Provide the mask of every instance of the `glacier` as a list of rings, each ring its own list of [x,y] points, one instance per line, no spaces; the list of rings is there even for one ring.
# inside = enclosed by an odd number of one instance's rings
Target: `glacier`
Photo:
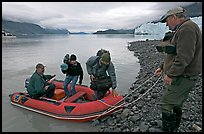
[[[158,36],[156,37],[162,39],[167,31],[169,31],[169,29],[166,25],[166,23],[160,23],[162,22],[154,23],[149,22],[144,24],[143,24],[139,26],[136,29],[135,27],[135,31],[134,34],[137,35],[151,35]],[[202,31],[202,16],[198,16],[200,17],[191,17],[190,19],[196,23]]]

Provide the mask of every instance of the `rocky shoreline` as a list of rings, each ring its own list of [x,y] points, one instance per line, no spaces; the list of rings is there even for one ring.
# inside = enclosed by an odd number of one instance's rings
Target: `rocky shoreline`
[[[124,95],[125,99],[125,105],[122,110],[118,112],[99,120],[95,120],[91,125],[98,127],[98,132],[162,132],[161,127],[162,127],[161,114],[158,108],[158,104],[164,85],[161,77],[153,76],[155,69],[159,67],[161,62],[163,59],[163,54],[158,52],[157,51],[155,45],[161,42],[158,40],[147,40],[145,41],[137,41],[128,43],[128,48],[130,51],[134,51],[134,55],[138,57],[141,68],[135,82],[130,86],[128,94]],[[190,93],[188,98],[186,102],[184,102],[183,108],[182,112],[183,112],[181,123],[178,132],[198,132],[198,128],[202,128],[202,75],[200,75],[199,79],[195,87]]]

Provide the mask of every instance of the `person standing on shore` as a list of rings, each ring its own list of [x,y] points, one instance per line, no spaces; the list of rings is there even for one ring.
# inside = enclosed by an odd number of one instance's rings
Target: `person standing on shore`
[[[182,114],[182,107],[183,103],[187,100],[189,92],[192,90],[196,83],[199,75],[202,71],[202,35],[200,30],[197,24],[196,24],[186,16],[186,11],[181,7],[177,7],[170,10],[161,18],[160,22],[164,23],[168,26],[170,30],[174,32],[174,34],[170,41],[171,47],[173,44],[176,52],[169,53],[165,53],[164,61],[161,67],[157,68],[155,71],[155,75],[163,75],[163,80],[165,84],[165,88],[162,94],[161,99],[159,104],[162,115],[162,131],[175,132],[179,128]]]

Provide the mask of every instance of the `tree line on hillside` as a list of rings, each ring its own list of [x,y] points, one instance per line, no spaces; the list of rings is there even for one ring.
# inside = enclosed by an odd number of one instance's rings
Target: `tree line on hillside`
[[[11,21],[3,20],[2,18],[2,30],[8,32],[12,33],[16,35],[29,34],[27,35],[34,34],[68,34],[69,32],[68,30],[64,29],[49,29],[43,28],[38,25],[30,23],[15,22]]]

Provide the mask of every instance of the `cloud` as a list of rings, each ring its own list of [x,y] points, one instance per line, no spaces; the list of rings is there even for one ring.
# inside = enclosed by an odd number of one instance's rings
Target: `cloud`
[[[8,20],[16,21],[21,22],[27,22],[37,24],[43,27],[48,28],[63,28],[67,29],[72,32],[77,32],[81,31],[86,32],[94,32],[101,29],[107,29],[111,28],[113,29],[130,28],[134,28],[140,24],[155,20],[159,18],[168,10],[176,6],[180,6],[192,4],[194,2],[2,2],[2,18]]]

